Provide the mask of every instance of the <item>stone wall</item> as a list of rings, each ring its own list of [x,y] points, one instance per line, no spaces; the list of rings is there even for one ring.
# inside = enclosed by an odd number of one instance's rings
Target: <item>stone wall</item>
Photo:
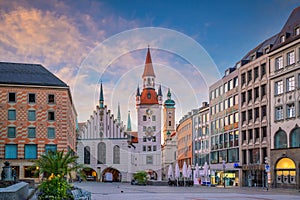
[[[6,199],[15,200],[23,200],[28,198],[29,184],[24,182],[20,182],[20,183],[15,184],[5,188],[0,188],[0,200],[8,200]]]

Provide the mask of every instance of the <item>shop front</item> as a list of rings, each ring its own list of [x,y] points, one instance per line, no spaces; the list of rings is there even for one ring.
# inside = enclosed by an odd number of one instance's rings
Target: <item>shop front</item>
[[[224,172],[223,170],[212,170],[211,173],[211,184],[213,185],[220,186],[224,186],[224,182],[225,183],[225,187],[228,186],[238,186],[239,180],[239,174],[238,170],[228,170]]]

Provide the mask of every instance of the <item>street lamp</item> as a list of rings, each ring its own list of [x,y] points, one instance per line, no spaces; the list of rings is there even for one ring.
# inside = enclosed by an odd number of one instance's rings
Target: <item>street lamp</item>
[[[226,161],[224,160],[222,161],[223,169],[223,179],[224,189],[226,187],[225,184],[225,175]]]

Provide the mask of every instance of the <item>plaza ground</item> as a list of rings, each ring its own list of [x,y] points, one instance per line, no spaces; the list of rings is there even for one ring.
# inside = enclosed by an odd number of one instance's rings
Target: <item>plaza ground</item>
[[[299,190],[283,189],[269,189],[267,192],[265,189],[256,187],[229,187],[225,188],[221,187],[208,187],[204,186],[182,187],[156,186],[139,186],[131,185],[128,183],[110,183],[90,182],[86,182],[78,183],[74,183],[74,185],[83,189],[92,192],[92,200],[115,200],[113,199],[132,200],[140,199],[147,200],[166,200],[170,199],[175,200],[211,200],[215,199],[228,200],[236,199],[243,200],[247,199],[262,200],[281,200],[285,199],[294,200],[300,200],[300,194]]]

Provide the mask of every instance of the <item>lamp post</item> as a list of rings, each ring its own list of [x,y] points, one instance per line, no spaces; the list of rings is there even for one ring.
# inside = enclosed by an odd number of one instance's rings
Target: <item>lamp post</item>
[[[224,189],[226,187],[225,180],[225,172],[226,164],[225,166],[226,162],[225,160],[222,161],[223,169],[223,179]]]

